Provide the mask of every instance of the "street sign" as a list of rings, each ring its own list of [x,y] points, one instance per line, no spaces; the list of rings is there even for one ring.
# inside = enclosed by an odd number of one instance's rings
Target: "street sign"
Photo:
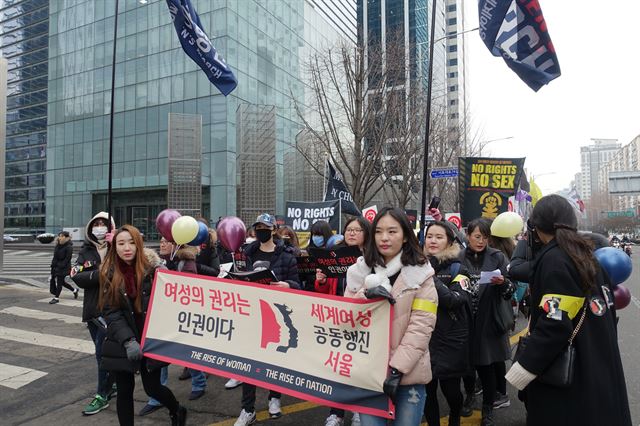
[[[635,213],[633,208],[629,209],[625,210],[627,211],[607,211],[606,213],[608,218],[623,217],[634,217]]]
[[[432,179],[449,178],[457,177],[458,175],[458,168],[452,167],[448,167],[450,168],[435,168],[431,170],[430,175]]]

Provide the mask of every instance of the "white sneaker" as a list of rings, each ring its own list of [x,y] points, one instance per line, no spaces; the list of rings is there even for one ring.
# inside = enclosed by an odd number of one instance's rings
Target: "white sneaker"
[[[359,413],[354,412],[353,415],[351,422],[351,426],[360,426],[360,418]]]
[[[273,419],[281,417],[282,413],[281,412],[281,400],[278,398],[272,398],[270,399],[269,400],[268,407],[268,411],[271,418]]]
[[[325,426],[343,426],[344,422],[343,418],[341,418],[334,414],[331,414],[325,421]]]
[[[234,389],[243,384],[244,383],[235,379],[230,379],[226,382],[225,387],[225,389],[229,390]]]
[[[246,426],[255,423],[256,419],[256,415],[255,411],[251,412],[247,412],[243,408],[238,418],[234,424],[234,426]]]

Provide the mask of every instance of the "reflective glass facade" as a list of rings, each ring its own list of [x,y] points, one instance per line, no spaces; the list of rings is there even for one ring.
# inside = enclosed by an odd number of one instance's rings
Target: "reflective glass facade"
[[[210,219],[237,213],[236,185],[238,177],[236,169],[237,110],[245,105],[272,105],[275,113],[275,187],[265,189],[275,194],[276,214],[284,210],[283,157],[294,145],[295,137],[300,129],[291,96],[304,103],[303,63],[313,48],[338,40],[339,34],[309,3],[300,1],[192,0],[209,37],[234,71],[239,82],[237,89],[225,99],[207,79],[204,74],[181,49],[165,1],[120,1],[117,44],[114,137],[114,208],[120,221],[147,224],[143,230],[153,234],[153,221],[158,210],[166,205],[167,166],[167,122],[169,113],[202,114],[202,165],[203,211]],[[46,193],[47,206],[46,223],[49,229],[65,226],[80,226],[100,208],[104,208],[107,185],[111,63],[113,46],[114,0],[59,0],[50,4],[50,26],[48,135]]]
[[[0,54],[8,60],[7,94],[6,162],[5,211],[5,227],[11,232],[29,229],[44,230],[45,224],[45,185],[47,126],[47,96],[49,0],[0,0]]]

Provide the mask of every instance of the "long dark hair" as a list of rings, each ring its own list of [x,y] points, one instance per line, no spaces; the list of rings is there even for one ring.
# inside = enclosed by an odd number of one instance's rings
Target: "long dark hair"
[[[508,261],[512,256],[515,249],[515,243],[512,238],[506,237],[499,237],[491,235],[489,239],[489,246],[499,250],[507,257]]]
[[[581,286],[585,292],[590,292],[594,285],[598,269],[598,264],[592,252],[594,247],[592,242],[580,236],[577,232],[577,219],[572,207],[566,199],[558,195],[553,194],[541,198],[536,204],[531,215],[530,220],[535,229],[554,236],[559,246],[573,261],[581,280]]]
[[[378,251],[375,239],[376,229],[380,219],[387,215],[391,216],[395,220],[400,224],[405,240],[402,246],[401,262],[403,266],[412,266],[425,264],[427,260],[420,247],[418,240],[404,211],[398,208],[384,207],[376,216],[372,224],[373,237],[368,240],[364,255],[365,261],[368,266],[373,267],[377,265],[381,266],[385,266],[385,261]]]
[[[368,245],[371,238],[371,223],[365,219],[361,216],[354,216],[347,219],[343,229],[343,236],[347,237],[346,236],[346,230],[349,225],[353,222],[357,222],[363,230],[363,249],[366,250]],[[344,239],[342,243],[346,245],[346,244]]]

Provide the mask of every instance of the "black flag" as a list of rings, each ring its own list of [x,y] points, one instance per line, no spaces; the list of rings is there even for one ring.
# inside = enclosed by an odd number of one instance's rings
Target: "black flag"
[[[361,212],[357,207],[353,201],[353,198],[350,192],[347,188],[342,178],[327,159],[327,164],[329,171],[327,189],[325,194],[324,201],[341,200],[342,212],[349,215],[357,216],[361,216]]]

